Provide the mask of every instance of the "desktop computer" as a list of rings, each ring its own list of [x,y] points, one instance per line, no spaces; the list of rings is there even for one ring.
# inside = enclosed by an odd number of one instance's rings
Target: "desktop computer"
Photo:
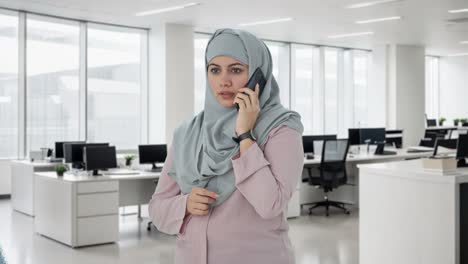
[[[458,140],[457,146],[457,150],[456,157],[458,161],[457,163],[457,167],[468,167],[468,165],[466,162],[465,158],[467,158],[468,156],[468,134],[463,134],[465,135],[459,135]]]
[[[116,151],[115,146],[100,146],[92,145],[90,146],[84,146],[83,151],[83,158],[85,166],[85,170],[89,171],[92,170],[93,172],[93,176],[98,176],[98,170],[102,170],[112,168],[117,168]]]
[[[162,163],[165,161],[167,154],[167,145],[165,144],[160,144],[156,145],[140,145],[138,146],[139,150],[139,158],[140,164],[152,164],[152,168],[151,171],[157,171],[161,169],[156,166],[156,163]]]
[[[72,163],[72,168],[78,169],[82,169],[84,167],[83,152],[83,148],[86,146],[109,146],[109,143],[64,143],[64,158],[66,163]]]
[[[64,144],[67,143],[78,143],[82,144],[87,143],[84,141],[63,141],[59,142],[55,142],[55,158],[64,158]]]

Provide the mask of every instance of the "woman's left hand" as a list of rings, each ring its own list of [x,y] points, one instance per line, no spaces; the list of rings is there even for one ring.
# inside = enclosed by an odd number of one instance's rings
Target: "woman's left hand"
[[[238,103],[239,107],[239,110],[236,123],[236,132],[238,136],[244,133],[254,129],[256,121],[260,112],[259,95],[259,87],[258,83],[255,87],[255,91],[253,91],[249,88],[240,88],[233,102],[233,103]],[[243,92],[247,94],[243,94]]]

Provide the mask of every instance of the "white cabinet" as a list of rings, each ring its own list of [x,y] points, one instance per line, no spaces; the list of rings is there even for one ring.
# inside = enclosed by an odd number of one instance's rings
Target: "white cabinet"
[[[53,171],[57,163],[52,163],[21,161],[11,161],[11,186],[12,184],[11,196],[12,206],[14,210],[18,211],[31,216],[35,216],[34,201],[34,186],[35,182],[34,173],[37,172],[49,171]]]
[[[113,242],[118,241],[119,223],[118,225],[119,189],[119,181],[113,180],[94,182],[86,182],[68,181],[58,177],[44,177],[39,175],[36,176],[36,200],[35,205],[36,209],[35,226],[36,232],[43,235],[73,247],[83,246]]]

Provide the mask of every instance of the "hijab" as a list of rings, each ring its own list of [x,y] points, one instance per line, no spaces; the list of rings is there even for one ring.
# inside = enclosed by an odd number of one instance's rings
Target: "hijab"
[[[218,103],[214,94],[207,81],[204,110],[193,118],[181,124],[175,131],[173,137],[173,163],[167,174],[178,183],[182,193],[186,194],[191,192],[192,187],[201,187],[217,193],[219,198],[210,206],[216,206],[228,199],[235,189],[235,177],[231,159],[239,152],[239,145],[231,138],[235,136],[235,126],[238,113],[235,107],[225,107]],[[259,146],[265,142],[271,130],[280,126],[287,126],[302,134],[303,126],[300,120],[300,115],[296,112],[288,110],[281,105],[280,101],[278,84],[272,74],[272,58],[267,46],[260,40],[250,33],[242,30],[226,29],[218,29],[209,41],[205,53],[206,75],[209,62],[217,56],[228,56],[238,60],[249,66],[249,78],[259,66],[266,77],[267,82],[259,99],[260,111],[253,132]]]

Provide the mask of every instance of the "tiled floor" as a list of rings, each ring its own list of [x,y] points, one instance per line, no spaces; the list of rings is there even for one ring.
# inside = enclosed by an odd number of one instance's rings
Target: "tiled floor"
[[[120,238],[118,243],[74,249],[39,235],[34,232],[33,218],[27,216],[12,210],[10,200],[4,198],[0,203],[0,245],[3,249],[8,264],[47,264],[64,263],[95,264],[118,263],[141,264],[145,263],[158,264],[173,264],[174,254],[175,237],[163,234],[153,229],[151,232],[146,231],[147,218],[142,222],[138,221],[135,215],[121,217],[120,228]],[[290,226],[290,237],[295,250],[297,264],[358,264],[358,210],[352,210],[350,215],[345,215],[338,211],[332,214],[327,218],[320,211],[316,211],[314,215],[310,216],[305,214],[298,218],[289,220]]]

